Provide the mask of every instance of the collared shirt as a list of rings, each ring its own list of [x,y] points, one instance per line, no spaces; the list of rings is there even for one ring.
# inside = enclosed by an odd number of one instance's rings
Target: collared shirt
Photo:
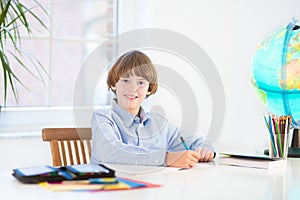
[[[182,135],[181,131],[166,120],[165,118],[158,114],[152,113],[146,113],[142,107],[140,108],[139,117],[136,116],[124,110],[117,104],[116,100],[112,101],[111,109],[101,109],[94,112],[91,122],[92,132],[92,148],[91,163],[112,163],[136,165],[165,165],[165,160],[166,152],[183,151],[185,150],[180,138]],[[202,145],[203,139],[201,138],[186,138],[186,141],[192,150],[194,150]]]

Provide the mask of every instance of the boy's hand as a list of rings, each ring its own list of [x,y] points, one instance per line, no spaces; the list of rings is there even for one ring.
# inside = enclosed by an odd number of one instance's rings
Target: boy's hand
[[[199,162],[210,162],[214,157],[214,152],[207,148],[203,147],[198,147],[196,151],[198,152],[199,156]]]
[[[190,150],[185,150],[187,151],[173,152],[167,152],[166,155],[166,162],[167,166],[174,167],[186,168],[190,168],[196,165],[199,161],[200,157],[198,152]]]

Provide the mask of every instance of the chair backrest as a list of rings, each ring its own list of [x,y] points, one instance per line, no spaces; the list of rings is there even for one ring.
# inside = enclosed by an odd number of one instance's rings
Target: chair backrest
[[[91,128],[44,128],[42,131],[42,137],[43,141],[49,141],[51,150],[53,166],[63,166],[77,164],[85,164],[90,161],[91,149],[91,138],[92,134],[91,132]]]

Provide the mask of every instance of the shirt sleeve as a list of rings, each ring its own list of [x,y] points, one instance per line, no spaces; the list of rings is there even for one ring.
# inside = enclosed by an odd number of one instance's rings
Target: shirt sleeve
[[[165,161],[166,149],[148,149],[144,147],[137,146],[128,144],[122,142],[122,138],[115,123],[107,115],[95,112],[92,117],[91,123],[92,131],[92,148],[91,163],[95,163],[95,164],[103,162],[106,163],[113,163],[135,165],[165,165]]]
[[[168,151],[173,152],[178,151],[182,151],[186,150],[180,138],[181,137],[183,137],[190,149],[195,151],[198,147],[205,147],[211,149],[213,149],[204,144],[204,138],[198,135],[194,134],[193,135],[185,133],[181,130],[175,126],[168,122]]]

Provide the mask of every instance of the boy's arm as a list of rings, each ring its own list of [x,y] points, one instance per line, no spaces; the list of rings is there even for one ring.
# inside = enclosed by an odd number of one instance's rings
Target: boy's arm
[[[177,152],[180,151],[184,151],[185,148],[180,139],[180,137],[184,137],[186,143],[191,150],[197,152],[199,156],[199,162],[208,162],[212,160],[215,157],[216,153],[215,153],[213,148],[210,147],[205,145],[203,137],[198,136],[198,137],[191,136],[187,136],[187,134],[184,134],[181,130],[170,124],[169,127],[169,132],[172,133],[169,137],[169,143],[168,150]]]

